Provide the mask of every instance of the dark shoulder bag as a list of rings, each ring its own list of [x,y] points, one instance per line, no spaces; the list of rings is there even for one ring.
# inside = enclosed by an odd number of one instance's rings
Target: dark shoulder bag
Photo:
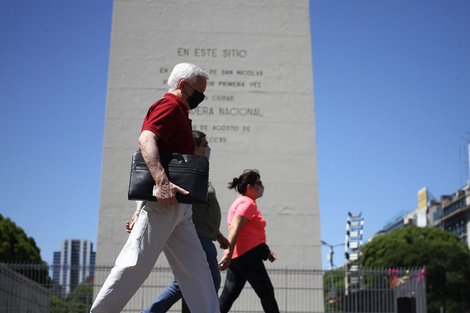
[[[176,198],[179,203],[200,204],[207,204],[209,169],[209,160],[204,156],[173,153],[159,155],[161,163],[170,182],[188,191],[189,195],[176,194]],[[137,150],[132,157],[128,195],[128,200],[134,200],[157,201],[155,194],[155,183],[142,156],[141,151]]]

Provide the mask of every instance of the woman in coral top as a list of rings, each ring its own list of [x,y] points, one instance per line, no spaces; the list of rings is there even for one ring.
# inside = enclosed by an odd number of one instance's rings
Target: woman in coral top
[[[247,280],[260,299],[265,313],[278,313],[279,311],[272,284],[262,260],[268,260],[272,262],[276,260],[276,256],[266,244],[266,238],[265,231],[266,223],[257,206],[256,200],[263,195],[264,187],[260,179],[260,173],[256,170],[245,170],[243,174],[229,183],[228,189],[234,189],[240,193],[228,212],[229,241],[232,247],[225,251],[225,255],[219,264],[219,270],[227,270],[225,284],[219,300],[221,313],[228,313],[233,303],[239,296]]]

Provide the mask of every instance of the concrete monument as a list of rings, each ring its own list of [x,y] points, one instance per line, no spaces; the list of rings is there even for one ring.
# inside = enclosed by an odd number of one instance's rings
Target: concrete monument
[[[242,173],[244,169],[259,169],[266,190],[258,205],[267,222],[267,242],[279,258],[272,267],[280,268],[321,269],[321,251],[314,108],[309,9],[308,0],[273,1],[245,0],[240,1],[146,0],[115,0],[114,4],[104,142],[100,208],[96,264],[112,264],[127,239],[124,223],[130,219],[136,203],[127,200],[127,193],[131,156],[138,147],[138,139],[143,120],[149,106],[162,97],[168,89],[166,80],[174,65],[181,62],[193,63],[205,69],[210,76],[206,92],[206,100],[190,113],[193,127],[206,133],[211,147],[210,178],[216,189],[223,213],[221,231],[228,235],[226,220],[227,212],[238,193],[226,188],[229,181]],[[157,264],[166,264],[163,254]]]

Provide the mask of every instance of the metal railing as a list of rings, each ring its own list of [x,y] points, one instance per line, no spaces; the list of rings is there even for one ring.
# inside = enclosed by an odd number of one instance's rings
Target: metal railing
[[[401,308],[412,307],[407,312],[427,313],[426,300],[426,291],[424,269],[405,269],[393,270],[385,269],[364,270],[347,273],[349,281],[355,282],[345,290],[345,271],[341,269],[330,271],[286,268],[267,270],[275,288],[276,297],[281,312],[303,313],[310,312],[320,313],[327,312],[337,313],[378,312],[399,312]],[[95,276],[77,286],[63,287],[49,277],[54,270],[81,270],[76,267],[58,268],[52,265],[42,264],[22,264],[0,263],[0,313],[46,312],[57,313],[88,313],[93,299],[113,266],[94,266]],[[173,279],[171,269],[166,267],[156,267],[142,286],[125,307],[123,312],[139,312],[153,301],[157,294],[165,288]],[[232,307],[231,312],[263,312],[258,298],[248,283]],[[177,303],[168,312],[181,312],[181,303]],[[225,272],[222,272],[222,286],[225,279]],[[71,290],[67,294],[63,290]]]

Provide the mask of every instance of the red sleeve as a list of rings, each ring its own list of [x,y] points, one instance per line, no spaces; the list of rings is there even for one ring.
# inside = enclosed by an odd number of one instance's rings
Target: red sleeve
[[[163,101],[155,103],[152,107],[148,112],[142,127],[142,131],[148,130],[154,133],[165,142],[168,142],[169,139],[175,131],[178,125],[177,121],[181,115],[175,110],[179,109],[173,104],[167,101]]]

